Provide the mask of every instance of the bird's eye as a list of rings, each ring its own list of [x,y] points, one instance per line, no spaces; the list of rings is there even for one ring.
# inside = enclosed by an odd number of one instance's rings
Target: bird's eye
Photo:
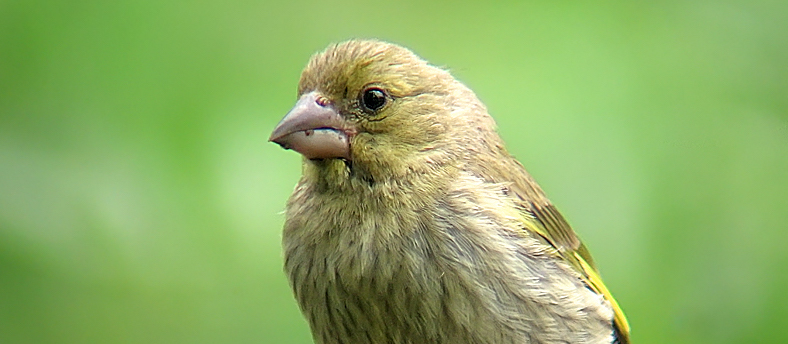
[[[376,111],[383,107],[386,103],[387,99],[386,95],[384,91],[378,88],[370,88],[365,90],[362,96],[363,104],[366,108],[372,111]]]

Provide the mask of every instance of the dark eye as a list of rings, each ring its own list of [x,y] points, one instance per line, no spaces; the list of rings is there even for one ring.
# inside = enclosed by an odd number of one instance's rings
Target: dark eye
[[[387,100],[386,95],[384,91],[378,88],[369,88],[364,91],[362,98],[364,106],[368,109],[373,111],[377,111],[385,105]]]

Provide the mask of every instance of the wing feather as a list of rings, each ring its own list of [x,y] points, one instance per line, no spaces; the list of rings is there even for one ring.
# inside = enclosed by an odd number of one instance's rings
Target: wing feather
[[[568,223],[552,204],[545,200],[539,204],[524,200],[525,204],[520,205],[526,213],[523,219],[526,229],[538,234],[556,249],[557,253],[579,272],[588,287],[608,300],[614,312],[614,324],[617,329],[619,344],[630,344],[629,335],[630,329],[624,313],[603,282],[589,252],[576,235]]]

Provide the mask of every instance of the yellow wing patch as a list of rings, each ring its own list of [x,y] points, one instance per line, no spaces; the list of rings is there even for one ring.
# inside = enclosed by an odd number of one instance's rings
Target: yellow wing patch
[[[618,328],[623,338],[620,339],[622,343],[629,343],[629,336],[630,328],[627,320],[623,312],[617,302],[602,281],[597,271],[590,266],[583,258],[576,253],[573,253],[580,263],[584,275],[587,279],[588,285],[596,292],[603,295],[610,303],[614,311],[614,321]]]
[[[525,229],[541,236],[548,243],[555,248],[557,253],[562,257],[581,274],[584,281],[594,292],[602,295],[610,304],[614,312],[614,322],[619,331],[621,344],[626,344],[630,343],[629,337],[630,329],[628,322],[622,310],[605,285],[596,269],[588,260],[590,256],[584,246],[578,240],[579,246],[575,249],[568,248],[565,246],[556,244],[548,232],[539,218],[533,216],[529,213],[525,213],[522,219]],[[562,230],[572,230],[567,226]]]

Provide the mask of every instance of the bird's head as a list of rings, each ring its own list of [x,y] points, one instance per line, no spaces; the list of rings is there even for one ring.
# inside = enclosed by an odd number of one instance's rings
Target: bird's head
[[[370,182],[403,177],[415,173],[429,173],[460,158],[462,148],[472,148],[463,143],[493,133],[494,124],[474,94],[445,71],[429,64],[408,50],[399,46],[374,40],[352,40],[332,46],[313,56],[301,75],[297,103],[275,128],[269,139],[287,149],[292,149],[305,156],[305,178],[311,173],[331,175],[335,178],[360,178]]]

